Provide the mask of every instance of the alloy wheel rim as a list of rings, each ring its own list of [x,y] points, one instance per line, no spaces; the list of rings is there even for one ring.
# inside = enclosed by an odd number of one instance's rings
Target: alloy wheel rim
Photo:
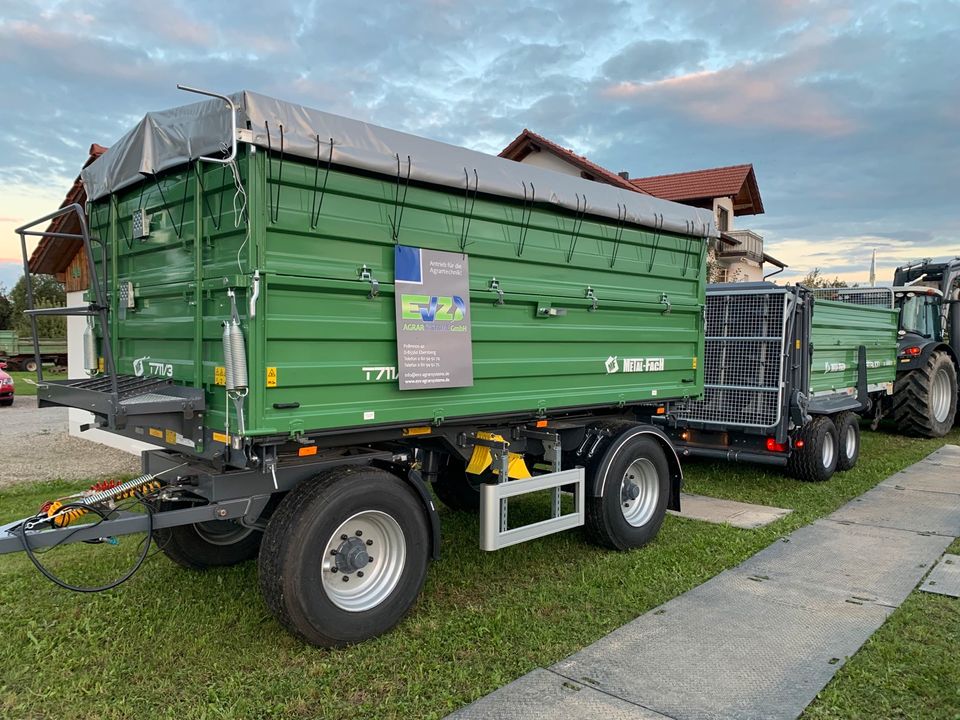
[[[406,545],[403,532],[398,522],[389,514],[379,511],[367,510],[351,516],[336,529],[326,544],[321,562],[323,588],[329,600],[337,607],[348,612],[362,612],[377,607],[393,592],[400,580],[405,565]]]
[[[213,520],[199,523],[193,526],[196,533],[207,543],[218,546],[227,546],[235,544],[241,541],[257,530],[253,528],[246,527],[232,520]]]
[[[641,527],[650,521],[655,513],[659,498],[659,479],[656,467],[649,458],[637,458],[630,465],[624,473],[621,483],[620,492],[620,510],[628,524],[634,527]]]
[[[845,442],[846,457],[851,458],[855,455],[857,448],[857,438],[856,433],[852,427],[848,427]]]
[[[944,422],[948,416],[951,403],[951,390],[949,378],[947,371],[942,367],[935,373],[930,392],[931,402],[931,408],[934,419],[938,422]]]
[[[835,440],[832,434],[827,433],[824,438],[822,450],[822,462],[824,468],[829,468],[833,466],[836,450],[836,445]]]

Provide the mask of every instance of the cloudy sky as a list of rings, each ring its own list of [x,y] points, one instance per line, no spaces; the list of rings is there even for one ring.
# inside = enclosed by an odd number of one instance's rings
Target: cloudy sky
[[[669,3],[604,0],[427,1],[396,3],[311,2],[75,0],[69,2],[0,0],[0,282],[10,287],[18,275],[19,246],[12,227],[57,207],[83,162],[91,141],[109,145],[146,112],[193,101],[174,89],[177,82],[229,92],[245,88],[483,151],[497,152],[526,126],[611,168],[638,176],[749,162],[756,168],[766,214],[737,220],[766,236],[768,252],[788,262],[795,277],[816,266],[851,280],[864,280],[872,249],[877,248],[881,280],[903,259],[960,253],[960,0],[924,0],[920,2],[769,0],[675,0]]]

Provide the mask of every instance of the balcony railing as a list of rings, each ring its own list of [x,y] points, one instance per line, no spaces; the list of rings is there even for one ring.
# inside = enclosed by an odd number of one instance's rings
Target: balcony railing
[[[719,256],[725,258],[744,257],[762,263],[764,254],[763,237],[752,230],[730,230],[722,234],[739,242],[736,246],[722,243]]]

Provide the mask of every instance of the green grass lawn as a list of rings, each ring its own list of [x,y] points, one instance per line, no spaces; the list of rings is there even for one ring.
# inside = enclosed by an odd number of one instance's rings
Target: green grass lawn
[[[409,617],[391,634],[351,648],[333,651],[307,647],[284,632],[265,609],[257,592],[255,563],[201,574],[180,569],[161,556],[154,557],[131,582],[112,592],[78,596],[52,586],[20,555],[0,557],[0,716],[15,718],[422,718],[438,718],[537,667],[552,664],[640,614],[735,565],[783,535],[831,511],[895,471],[922,458],[945,441],[920,441],[882,432],[865,434],[860,466],[823,484],[803,484],[757,466],[720,463],[687,463],[687,491],[793,508],[795,512],[765,529],[743,530],[669,517],[656,541],[642,550],[618,554],[593,547],[576,530],[489,554],[477,549],[478,518],[441,510],[444,527],[442,558],[431,567],[424,593]],[[34,511],[43,500],[68,492],[72,485],[15,487],[0,493],[0,523]],[[114,547],[80,545],[59,550],[61,562],[76,562],[104,573],[112,568]],[[884,656],[875,658],[877,693],[884,693]],[[816,717],[847,717],[841,705],[818,708]],[[956,695],[950,701],[954,712],[960,708]],[[960,442],[957,430],[946,441]]]
[[[36,373],[23,371],[7,371],[10,376],[15,380],[15,396],[36,396]],[[66,373],[55,373],[52,368],[44,368],[44,380],[59,380],[68,378]]]

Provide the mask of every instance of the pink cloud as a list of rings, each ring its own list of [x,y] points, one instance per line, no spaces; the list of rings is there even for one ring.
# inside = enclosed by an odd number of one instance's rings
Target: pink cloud
[[[803,82],[803,78],[817,71],[819,58],[815,48],[809,49],[763,63],[740,63],[717,71],[699,71],[655,81],[640,83],[624,82],[606,87],[601,91],[603,96],[621,102],[665,106],[686,115],[710,124],[773,128],[826,136],[844,135],[856,131],[857,125],[829,100],[826,94]]]

